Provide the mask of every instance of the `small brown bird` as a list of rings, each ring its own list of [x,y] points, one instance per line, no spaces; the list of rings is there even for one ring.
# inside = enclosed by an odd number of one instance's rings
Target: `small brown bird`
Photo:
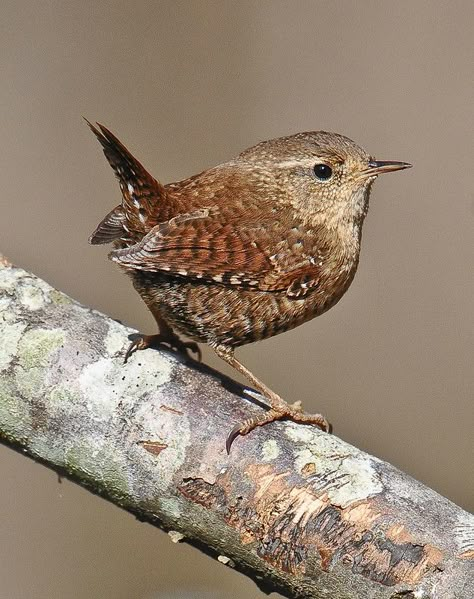
[[[206,342],[224,360],[244,375],[268,402],[268,410],[235,426],[227,437],[227,451],[237,435],[245,435],[256,427],[280,419],[314,424],[327,432],[329,425],[324,416],[305,414],[298,403],[290,405],[255,377],[234,355],[235,348],[291,329],[323,313],[336,304],[351,284],[358,265],[362,225],[367,212],[371,186],[379,174],[409,168],[406,162],[377,161],[347,137],[323,131],[305,132],[260,143],[227,162],[184,180],[164,185],[152,177],[115,136],[105,126],[88,124],[97,137],[120,183],[123,201],[104,218],[89,239],[92,244],[114,243],[115,249],[108,255],[131,276],[134,285],[157,321],[160,333],[135,340],[127,351],[126,359],[136,350],[164,343],[179,351],[200,353],[196,342]],[[195,341],[186,343],[175,334],[176,329]]]

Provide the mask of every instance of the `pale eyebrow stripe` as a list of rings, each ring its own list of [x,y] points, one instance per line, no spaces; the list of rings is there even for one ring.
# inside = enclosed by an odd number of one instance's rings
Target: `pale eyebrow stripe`
[[[288,168],[301,166],[305,166],[312,167],[319,162],[327,163],[325,162],[336,163],[340,164],[344,161],[337,158],[332,155],[330,161],[327,156],[321,155],[307,158],[300,160],[287,160],[281,161],[276,163],[275,166],[283,168]]]
[[[289,167],[307,166],[311,166],[315,164],[315,161],[320,160],[317,158],[310,158],[312,159],[296,160],[288,160],[279,162],[275,164],[275,166],[284,168]]]

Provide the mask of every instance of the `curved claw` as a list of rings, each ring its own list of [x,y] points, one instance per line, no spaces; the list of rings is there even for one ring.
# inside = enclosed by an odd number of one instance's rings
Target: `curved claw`
[[[165,344],[176,351],[183,353],[188,359],[190,357],[188,350],[196,354],[198,362],[202,360],[202,354],[199,345],[195,342],[183,342],[175,333],[168,335],[159,334],[155,335],[144,335],[136,339],[131,343],[126,352],[124,358],[124,362],[125,364],[134,352],[152,347],[157,347],[162,344]]]
[[[252,418],[250,418],[234,426],[226,440],[226,450],[228,455],[229,453],[233,442],[238,435],[245,435],[257,427],[262,426],[270,422],[284,418],[286,414],[285,412],[279,412],[272,408],[262,412]]]
[[[226,451],[228,456],[230,453],[231,447],[236,437],[240,435],[241,424],[236,424],[232,429],[227,437],[225,447],[226,445]]]
[[[277,420],[287,419],[296,422],[304,424],[311,424],[316,426],[326,433],[330,433],[332,429],[331,425],[325,417],[319,414],[307,414],[303,412],[298,401],[296,406],[289,406],[287,410],[278,410],[274,408],[263,412],[245,421],[234,426],[230,432],[226,440],[226,451],[229,456],[232,444],[236,437],[240,435],[245,435],[256,428]]]
[[[135,352],[142,349],[146,349],[148,346],[145,341],[145,337],[141,337],[139,338],[134,340],[129,346],[125,354],[124,359],[124,364],[126,364],[131,355]]]

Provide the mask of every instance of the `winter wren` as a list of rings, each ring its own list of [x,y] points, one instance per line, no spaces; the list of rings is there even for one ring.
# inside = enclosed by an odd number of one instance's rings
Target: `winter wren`
[[[141,337],[129,347],[126,360],[133,351],[164,343],[177,350],[199,352],[196,342],[206,342],[224,360],[244,375],[268,402],[268,410],[235,426],[228,436],[227,451],[236,436],[246,434],[256,427],[280,419],[314,424],[327,431],[330,426],[324,416],[305,414],[297,404],[290,405],[260,381],[234,357],[235,348],[291,329],[323,313],[336,304],[351,284],[358,265],[362,225],[367,212],[370,189],[378,174],[409,168],[409,163],[375,160],[346,136],[322,131],[301,133],[260,143],[227,162],[181,181],[164,185],[154,179],[113,134],[103,126],[89,123],[120,183],[123,201],[104,218],[90,238],[92,245],[113,242],[115,248],[108,256],[131,276],[134,285],[157,321],[159,334]],[[195,341],[183,342],[173,330],[179,331]]]

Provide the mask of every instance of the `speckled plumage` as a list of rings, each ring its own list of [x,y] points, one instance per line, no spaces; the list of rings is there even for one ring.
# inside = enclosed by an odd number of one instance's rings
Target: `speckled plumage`
[[[277,416],[263,416],[259,422],[240,426],[236,433],[244,434],[257,425],[286,416],[302,421],[306,415],[296,408],[291,408],[243,367],[233,356],[233,348],[289,330],[328,310],[341,298],[351,283],[358,265],[362,223],[366,215],[371,185],[379,173],[409,167],[406,163],[376,162],[362,149],[345,136],[321,131],[302,133],[261,143],[243,152],[234,159],[179,182],[163,185],[154,179],[110,131],[103,126],[90,126],[102,145],[106,156],[120,182],[123,202],[107,215],[90,238],[91,243],[115,243],[110,257],[130,275],[136,288],[164,331],[158,340],[172,342],[176,337],[170,327],[177,329],[195,341],[208,343],[222,357],[249,377],[253,384],[266,396]],[[318,164],[331,168],[329,180],[317,179],[314,168]],[[327,424],[318,414],[313,421],[327,429]],[[151,344],[149,337],[134,350]]]

